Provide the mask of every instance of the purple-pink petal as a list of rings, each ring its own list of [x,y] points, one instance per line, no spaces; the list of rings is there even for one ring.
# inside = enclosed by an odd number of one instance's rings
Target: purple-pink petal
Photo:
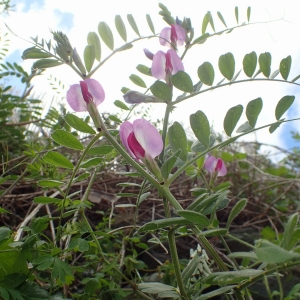
[[[95,104],[97,106],[103,102],[105,98],[105,94],[104,90],[102,86],[97,80],[90,78],[84,80],[87,83],[88,87],[88,89],[93,98],[93,101]]]
[[[175,50],[171,49],[169,49],[166,54],[162,51],[159,51],[154,55],[152,63],[151,72],[153,76],[157,79],[165,79],[167,70],[169,71],[171,70],[172,75],[176,74],[180,70],[184,71],[184,67],[182,62],[180,58],[177,54]],[[171,69],[169,65],[167,67],[167,55],[169,64],[171,64]]]
[[[144,148],[140,145],[135,136],[134,132],[131,132],[128,137],[127,139],[128,145],[129,146],[131,150],[134,154],[137,159],[141,159],[145,157],[145,152]]]
[[[151,68],[151,72],[154,78],[155,77],[157,79],[165,79],[166,74],[165,70],[166,64],[166,57],[164,52],[163,51],[159,51],[154,55]]]
[[[227,173],[227,169],[225,163],[224,164],[223,160],[219,159],[221,162],[221,167],[218,171],[218,176],[225,176]]]
[[[153,60],[154,54],[147,49],[145,48],[143,49],[146,56],[149,60]]]
[[[171,25],[174,26],[176,31],[177,37],[177,46],[180,46],[184,44],[186,40],[186,32],[184,28],[179,25],[173,24],[175,25]]]
[[[171,59],[172,67],[173,65],[172,75],[176,74],[179,70],[184,71],[184,67],[182,62],[180,58],[176,52],[175,50],[171,49],[166,52],[169,53]]]
[[[120,134],[120,138],[122,143],[125,147],[126,149],[133,158],[136,158],[134,154],[131,150],[128,143],[128,139],[129,135],[133,132],[133,125],[128,121],[126,121],[121,124],[119,132]]]
[[[136,138],[139,143],[143,148],[145,151],[145,156],[153,159],[160,154],[163,148],[163,143],[162,138],[158,131],[156,127],[146,120],[142,119],[138,119],[133,122],[133,128],[134,134]]]
[[[75,85],[71,85],[66,95],[67,102],[74,111],[79,112],[87,111],[87,104],[84,99],[83,97],[82,90],[80,86],[80,84],[73,84]],[[103,102],[105,97],[105,93],[100,83],[94,79],[89,79],[84,80],[87,86],[89,94],[91,95],[96,106],[97,106]]]
[[[213,156],[209,156],[206,160],[204,164],[205,169],[209,172],[211,173],[215,172],[216,162],[217,164],[217,159]]]
[[[88,86],[86,82],[84,81],[80,81],[80,85],[83,98],[86,103],[88,103],[93,102],[93,98],[91,94],[90,94],[88,90]]]
[[[186,32],[181,26],[176,24],[172,24],[171,27],[167,27],[165,28],[161,31],[159,41],[161,45],[166,46],[170,48],[172,48],[172,43],[176,43],[176,47],[180,46],[184,44],[186,40]]]
[[[73,86],[72,84],[67,92],[66,97],[68,103],[73,110],[77,112],[87,111],[87,104],[84,100],[82,94],[81,89],[79,84],[74,84]]]
[[[164,28],[162,31],[161,30],[159,41],[161,45],[166,46],[170,48],[171,48],[172,44],[171,46],[171,28],[169,27]]]
[[[207,158],[204,164],[205,169],[212,174],[212,173],[217,172],[217,176],[225,176],[227,173],[227,169],[222,159],[214,157],[215,156],[211,156]]]

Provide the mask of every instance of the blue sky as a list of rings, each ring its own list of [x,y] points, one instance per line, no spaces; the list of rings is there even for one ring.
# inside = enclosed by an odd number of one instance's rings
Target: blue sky
[[[234,9],[235,5],[239,6],[240,20],[245,20],[247,5],[252,5],[252,21],[268,21],[282,18],[283,20],[266,24],[254,25],[234,30],[231,34],[219,36],[196,48],[184,62],[187,71],[191,74],[193,81],[197,80],[197,67],[205,61],[212,62],[217,72],[217,62],[220,55],[231,51],[236,59],[236,72],[242,67],[242,59],[245,54],[254,50],[259,54],[267,51],[272,54],[272,72],[278,66],[281,59],[291,53],[293,60],[290,78],[294,78],[300,73],[299,50],[295,37],[298,33],[299,19],[293,1],[288,1],[278,4],[273,1],[226,1],[226,5],[219,1],[209,1],[201,4],[201,9],[197,10],[193,9],[198,2],[197,0],[187,0],[183,2],[176,2],[169,0],[163,2],[174,15],[191,17],[197,35],[199,35],[202,19],[207,10],[211,11],[214,17],[216,27],[222,27],[216,15],[216,11],[221,11],[229,26],[235,25]],[[105,21],[113,29],[117,44],[122,43],[114,29],[114,16],[120,13],[127,27],[129,39],[136,37],[126,21],[126,14],[131,13],[135,18],[142,35],[151,34],[144,17],[147,12],[152,16],[157,33],[166,25],[158,14],[158,1],[150,0],[141,1],[133,0],[128,1],[114,0],[105,3],[98,0],[87,0],[83,6],[81,1],[67,0],[28,0],[11,2],[16,5],[15,10],[4,20],[16,34],[27,40],[32,36],[38,35],[46,39],[51,37],[50,30],[60,30],[67,33],[72,43],[81,55],[86,44],[86,36],[89,31],[97,31],[97,26],[100,21]],[[291,85],[283,84],[274,86],[268,83],[256,86],[251,83],[237,87],[230,87],[207,93],[202,97],[198,97],[179,106],[172,116],[176,120],[180,120],[187,128],[189,115],[199,109],[203,110],[208,116],[218,131],[222,131],[222,121],[227,110],[234,105],[241,104],[245,106],[251,100],[261,96],[264,101],[264,106],[260,119],[260,126],[274,121],[274,112],[276,103],[285,95],[296,94],[295,103],[286,118],[300,116],[300,109],[299,88]],[[121,87],[126,86],[144,92],[131,83],[128,77],[132,73],[140,75],[134,67],[138,64],[150,65],[141,50],[146,47],[152,51],[163,50],[154,39],[136,45],[132,50],[121,53],[103,66],[95,75],[95,79],[99,80],[106,90],[107,98],[101,106],[103,110],[109,111],[114,109],[112,103],[116,99],[122,100]],[[285,124],[277,131],[271,135],[266,131],[258,134],[259,140],[281,145],[286,148],[296,145],[293,141],[289,132],[297,130],[299,122]],[[66,86],[77,82],[79,78],[68,68],[61,67],[47,70],[45,77],[34,82],[36,91],[47,91],[47,78],[50,74],[65,82]],[[29,71],[32,61],[23,61],[20,57],[24,49],[31,47],[28,43],[12,37],[11,51],[7,61],[16,61]],[[163,107],[153,108],[152,114],[155,118],[162,117],[161,112]],[[111,52],[103,45],[103,58]],[[147,83],[151,84],[151,79],[141,76]]]

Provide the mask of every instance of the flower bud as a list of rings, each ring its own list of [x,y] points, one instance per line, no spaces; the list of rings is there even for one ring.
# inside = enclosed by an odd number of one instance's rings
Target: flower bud
[[[126,102],[130,104],[148,103],[155,102],[165,102],[158,98],[150,95],[146,95],[142,93],[135,91],[131,90],[124,94],[123,97],[125,101]]]

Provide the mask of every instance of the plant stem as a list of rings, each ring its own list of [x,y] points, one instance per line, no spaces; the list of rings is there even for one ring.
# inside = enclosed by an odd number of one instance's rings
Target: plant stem
[[[94,144],[103,134],[101,131],[100,133],[96,134],[93,138],[89,143],[86,148],[83,152],[76,165],[73,171],[70,179],[67,186],[64,199],[63,200],[60,215],[59,221],[58,228],[60,228],[62,220],[62,215],[63,217],[65,203],[72,185],[74,178],[79,168],[81,163],[89,150]],[[58,240],[60,237],[60,232],[58,235]]]
[[[178,257],[177,249],[176,245],[175,234],[173,230],[170,230],[168,233],[168,238],[169,246],[175,273],[177,281],[177,284],[179,288],[182,299],[187,300],[191,299],[187,295],[181,273],[180,264]]]
[[[256,247],[236,237],[230,234],[227,234],[227,238],[228,237],[248,247],[254,250],[255,248],[256,250]]]
[[[284,80],[282,79],[278,79],[260,78],[251,79],[253,78],[249,79],[238,80],[233,82],[229,82],[215,86],[205,89],[195,93],[193,93],[185,97],[179,99],[172,102],[173,105],[175,105],[188,99],[206,92],[215,90],[216,89],[221,88],[225,86],[229,86],[232,85],[246,82],[261,81],[276,82],[287,83],[295,85],[300,86],[300,84],[298,83],[293,82]]]

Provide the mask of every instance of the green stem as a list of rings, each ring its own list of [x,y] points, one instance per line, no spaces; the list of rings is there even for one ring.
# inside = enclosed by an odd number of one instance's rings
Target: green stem
[[[240,243],[241,244],[242,244],[250,248],[251,249],[255,250],[256,248],[256,247],[236,237],[230,234],[227,234],[227,237],[232,239]]]
[[[87,146],[83,152],[81,156],[78,160],[76,165],[73,171],[70,179],[67,186],[64,198],[62,204],[59,221],[58,228],[60,228],[64,211],[65,203],[69,194],[74,178],[82,162],[86,155],[89,150],[94,144],[103,134],[101,131],[100,133],[96,134]],[[59,233],[58,239],[60,238],[60,234]]]
[[[280,275],[277,269],[276,273],[276,277],[278,282],[280,295],[280,300],[283,300],[284,299],[284,295],[282,283],[280,277]]]
[[[240,83],[258,81],[279,82],[292,84],[295,85],[300,86],[300,84],[298,83],[293,82],[280,79],[259,78],[258,78],[254,78],[256,79],[250,79],[238,80],[233,82],[229,82],[215,86],[205,89],[195,93],[193,93],[185,97],[179,99],[172,102],[173,105],[175,105],[188,99],[206,92],[214,90],[222,87],[236,84]]]
[[[180,266],[180,262],[179,262],[177,250],[176,245],[175,234],[173,230],[170,230],[168,233],[168,238],[170,251],[174,268],[175,273],[177,281],[177,284],[179,288],[182,299],[188,300],[189,298],[186,292],[184,284],[182,277]]]
[[[228,254],[232,253],[226,241],[223,236],[220,236],[220,239]],[[235,258],[234,257],[230,259],[232,260],[232,261],[236,270],[240,270],[239,266]]]
[[[263,280],[264,282],[264,286],[265,284],[266,289],[269,299],[272,299],[272,295],[269,284],[267,276],[264,276]]]
[[[228,271],[228,268],[215,250],[206,238],[206,237],[201,234],[201,230],[196,226],[193,226],[192,229],[194,231],[198,238],[201,244],[204,248],[208,254],[214,261],[218,267],[221,271]]]

